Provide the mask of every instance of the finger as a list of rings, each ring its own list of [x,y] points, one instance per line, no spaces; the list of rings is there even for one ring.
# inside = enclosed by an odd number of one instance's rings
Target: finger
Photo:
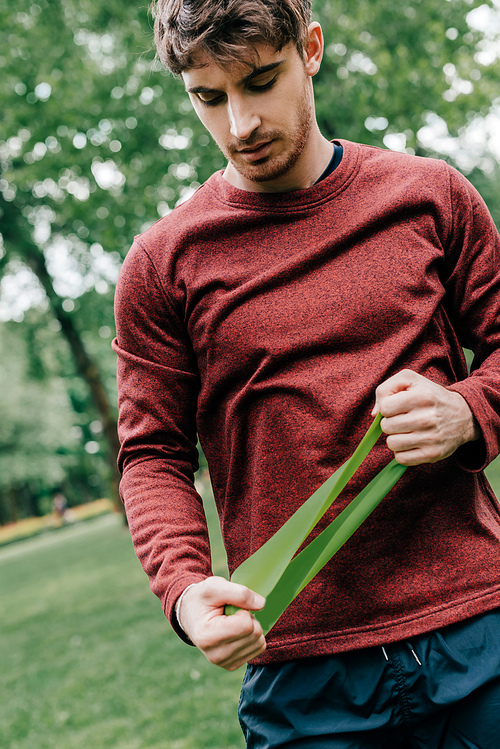
[[[379,408],[383,416],[388,417],[397,416],[401,414],[407,414],[411,412],[425,415],[426,418],[435,412],[435,407],[437,402],[435,386],[422,387],[420,383],[416,383],[410,389],[387,396],[379,401]]]
[[[374,417],[380,412],[384,413],[386,401],[392,398],[398,394],[403,394],[413,388],[420,383],[423,377],[417,373],[409,369],[405,369],[390,377],[378,386],[375,393],[375,397],[376,401],[372,413]]]
[[[242,585],[228,581],[221,577],[213,577],[203,581],[202,597],[205,604],[209,606],[218,608],[229,604],[241,609],[256,611],[262,609],[265,604],[265,599],[257,593]]]
[[[423,432],[419,434],[415,433],[389,435],[387,438],[387,446],[395,453],[395,457],[397,461],[404,465],[418,465],[422,463],[433,463],[448,457],[454,452],[454,447],[450,445],[447,441],[437,438],[433,432]]]
[[[412,408],[412,400],[408,390],[399,393],[384,397],[378,403],[378,407],[383,417],[388,418],[402,414],[406,414],[410,412]]]
[[[422,376],[411,370],[405,369],[390,377],[378,386],[376,390],[376,397],[377,403],[381,399],[405,390],[407,390],[423,379]]]
[[[386,442],[388,448],[395,453],[400,453],[425,448],[421,440],[420,442],[414,433],[396,433],[394,434],[388,435]]]
[[[204,621],[200,619],[193,628],[193,636],[195,644],[204,651],[211,649],[219,645],[225,646],[245,639],[254,637],[254,623],[251,616],[248,612],[242,610],[246,617],[217,615]]]
[[[231,659],[222,665],[222,667],[229,671],[234,671],[246,663],[252,660],[265,651],[266,645],[264,638],[261,644],[260,642],[258,646],[238,655],[238,656]]]
[[[376,390],[375,397],[375,403],[371,416],[375,416],[380,412],[383,416],[390,415],[406,410],[405,405],[405,396],[414,385],[408,379],[402,378],[399,374],[390,378],[379,386]]]
[[[444,456],[440,454],[435,454],[435,452],[428,452],[421,448],[417,448],[396,452],[394,456],[396,461],[402,465],[409,467],[416,466],[426,463],[434,463],[443,458]]]
[[[265,649],[266,643],[264,635],[261,633],[257,636],[246,637],[236,641],[227,643],[220,643],[206,651],[211,660],[215,660],[221,664],[225,664],[231,660],[248,658],[252,654],[259,652]]]
[[[214,653],[210,654],[212,661],[217,665],[228,670],[234,670],[242,665],[242,664],[252,660],[266,650],[266,642],[263,634],[258,640],[239,644],[238,647],[219,649],[218,653]]]
[[[237,611],[234,615],[219,617],[217,620],[217,626],[219,627],[220,637],[229,643],[253,639],[253,641],[263,634],[262,628],[260,624],[251,613],[242,609]]]
[[[248,643],[257,641],[262,635],[262,626],[248,611],[240,610],[232,616],[216,615],[206,621],[198,620],[193,630],[193,642],[204,652],[214,652],[218,647],[227,648],[234,650]]]
[[[395,453],[394,456],[395,460],[400,464],[407,467],[419,465],[423,462],[420,450],[408,450],[406,451],[400,451]]]
[[[231,670],[238,667],[243,663],[254,658],[266,649],[266,642],[259,623],[254,619],[255,625],[254,632],[249,635],[241,637],[232,641],[216,642],[213,647],[205,648],[204,653],[208,660],[218,666]]]
[[[421,438],[423,432],[430,432],[436,429],[438,425],[438,420],[434,409],[422,408],[417,410],[409,411],[391,416],[384,417],[381,422],[382,431],[387,435],[397,434],[401,435],[415,433]]]

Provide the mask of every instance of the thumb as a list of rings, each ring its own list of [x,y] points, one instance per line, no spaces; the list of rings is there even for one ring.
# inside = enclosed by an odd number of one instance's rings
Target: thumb
[[[223,606],[228,604],[240,609],[250,610],[259,610],[263,608],[265,604],[265,598],[243,585],[228,581],[224,578],[218,577],[214,577],[206,580],[205,585],[204,595],[206,602],[213,606]]]

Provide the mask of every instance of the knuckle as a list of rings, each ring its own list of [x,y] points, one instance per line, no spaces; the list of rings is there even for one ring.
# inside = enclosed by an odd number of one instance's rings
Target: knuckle
[[[206,603],[211,603],[219,600],[224,591],[224,584],[228,582],[222,578],[210,577],[200,583],[200,595]]]
[[[254,632],[259,638],[264,636],[262,627],[260,623],[257,619],[254,618]]]
[[[390,423],[387,416],[384,416],[381,421],[380,426],[383,432],[388,435],[391,433],[391,428]]]
[[[405,379],[409,381],[416,382],[420,380],[421,379],[421,375],[409,368],[404,368],[401,372]]]
[[[418,392],[420,407],[425,408],[433,412],[435,411],[436,403],[433,393],[429,391],[427,387],[423,386],[419,388]]]
[[[249,614],[245,615],[247,616],[241,615],[240,617],[241,619],[239,631],[240,631],[242,637],[247,637],[254,634],[255,630],[255,619]]]
[[[246,586],[239,584],[233,583],[234,586],[233,593],[237,597],[240,602],[244,603],[250,594],[250,590]]]
[[[214,643],[212,638],[207,636],[204,634],[199,634],[197,637],[195,632],[194,639],[199,649],[204,652],[208,651],[213,647]]]
[[[220,578],[213,576],[211,576],[206,578],[203,582],[203,583],[205,590],[210,591],[217,590],[220,585]]]
[[[211,631],[210,627],[199,627],[198,630],[193,633],[193,641],[201,651],[205,652],[214,651],[224,642],[224,637],[218,632]]]
[[[387,437],[386,442],[387,446],[390,450],[394,451],[397,449],[398,445],[398,441],[395,436],[389,434]]]
[[[267,647],[267,643],[263,635],[262,637],[259,641],[258,646],[259,644],[258,654],[262,654],[266,649]]]
[[[426,410],[421,414],[420,421],[420,429],[430,431],[435,429],[437,425],[437,421],[435,412],[430,410]]]
[[[220,655],[209,653],[205,653],[205,656],[210,663],[221,668],[227,668],[226,663],[226,659]]]
[[[213,584],[213,578],[206,578],[205,580],[199,583],[199,592],[203,598],[208,598],[212,595],[214,587]]]

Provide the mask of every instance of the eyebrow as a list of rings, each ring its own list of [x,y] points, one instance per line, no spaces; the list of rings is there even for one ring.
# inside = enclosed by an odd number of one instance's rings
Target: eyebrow
[[[283,64],[284,60],[280,60],[269,64],[252,69],[250,73],[243,78],[240,82],[242,84],[248,84],[253,79],[277,68]],[[187,93],[193,94],[197,94],[201,93],[206,94],[215,93],[219,92],[219,89],[215,89],[203,86],[196,86],[186,89]]]

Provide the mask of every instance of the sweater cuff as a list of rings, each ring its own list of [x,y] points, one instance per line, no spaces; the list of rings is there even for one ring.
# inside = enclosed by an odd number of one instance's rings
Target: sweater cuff
[[[466,443],[458,448],[455,453],[455,459],[459,466],[464,470],[471,473],[477,473],[482,471],[486,468],[490,461],[487,460],[487,452],[486,445],[483,435],[479,439],[473,442]]]

